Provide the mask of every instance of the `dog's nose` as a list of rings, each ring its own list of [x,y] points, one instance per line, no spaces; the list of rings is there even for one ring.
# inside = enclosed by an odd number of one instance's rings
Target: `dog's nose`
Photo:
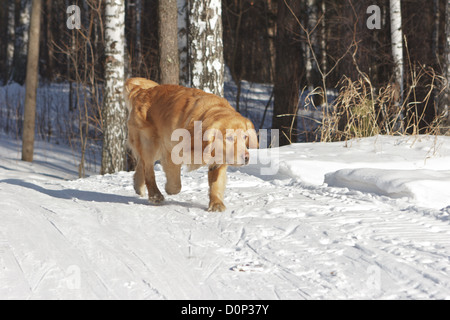
[[[250,157],[249,153],[247,151],[244,157],[244,160],[246,165],[249,163]]]

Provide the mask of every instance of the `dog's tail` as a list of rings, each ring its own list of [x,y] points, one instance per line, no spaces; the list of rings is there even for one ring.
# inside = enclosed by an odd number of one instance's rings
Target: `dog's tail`
[[[153,81],[143,78],[131,78],[127,80],[125,84],[125,88],[124,92],[126,105],[128,109],[128,111],[131,111],[132,106],[133,102],[134,99],[141,90],[145,90],[150,89],[159,85],[159,84]]]

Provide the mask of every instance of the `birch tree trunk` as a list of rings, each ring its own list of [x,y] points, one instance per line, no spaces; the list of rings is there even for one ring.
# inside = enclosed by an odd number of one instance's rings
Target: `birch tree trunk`
[[[160,58],[159,62],[160,70],[161,84],[179,84],[180,71],[179,70],[178,39],[178,15],[177,0],[159,0],[159,45],[160,53],[159,51]]]
[[[321,12],[323,16],[322,18],[321,25],[321,38],[320,42],[321,56],[321,64],[322,74],[326,74],[328,70],[327,61],[327,28],[325,16],[327,7],[326,8],[326,4],[325,0],[321,0]]]
[[[123,104],[123,93],[125,70],[125,0],[106,0],[105,13],[105,56],[106,60],[105,71],[105,82],[103,108],[102,112],[103,120],[103,147],[101,173],[107,174],[125,170],[127,162],[126,135],[126,126],[127,114],[125,106]]]
[[[401,0],[390,0],[391,37],[392,53],[395,66],[394,69],[395,83],[399,92],[397,101],[396,102],[396,110],[394,110],[393,119],[393,129],[397,132],[404,132],[404,118],[403,111],[401,110],[403,102],[404,78],[404,70],[403,47],[402,17],[401,8]]]
[[[21,0],[15,3],[20,4],[20,8],[19,24],[16,23],[15,34],[14,54],[13,63],[12,80],[22,85],[25,81],[26,75],[27,58],[28,44],[31,10],[31,0]]]
[[[10,79],[13,65],[14,51],[15,28],[15,1],[10,1],[8,5],[8,13],[7,18],[8,16],[7,31],[7,37],[6,60],[6,71],[4,80],[6,84]]]
[[[222,7],[222,0],[196,0],[194,1],[189,1],[190,6],[189,11],[189,51],[192,87],[194,87],[220,96],[224,96],[224,69],[223,46]]]
[[[177,0],[178,12],[178,44],[180,71],[180,84],[184,86],[191,86],[190,79],[189,65],[188,48],[188,5],[187,0]]]
[[[36,99],[38,83],[39,59],[39,47],[41,19],[42,0],[33,0],[30,31],[30,37],[27,62],[26,83],[26,91],[24,117],[23,139],[22,150],[22,161],[33,162],[34,147],[35,129],[36,103]]]
[[[308,85],[308,90],[311,91],[320,84],[320,77],[316,60],[319,56],[319,40],[318,33],[319,27],[317,26],[318,22],[318,7],[317,0],[307,0],[308,30],[310,34],[310,43],[307,44],[306,53],[306,77]],[[316,59],[313,59],[315,55]]]
[[[443,117],[443,124],[444,128],[443,133],[450,131],[450,0],[446,0],[445,25],[445,41],[444,64],[444,70],[446,82],[442,99],[440,99],[439,106],[438,115]]]

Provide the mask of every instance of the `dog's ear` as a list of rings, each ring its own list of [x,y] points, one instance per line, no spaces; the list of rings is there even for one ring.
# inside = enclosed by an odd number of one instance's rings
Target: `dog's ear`
[[[259,147],[258,137],[254,126],[252,122],[248,119],[246,119],[247,133],[248,134],[247,147],[249,149],[258,149]]]

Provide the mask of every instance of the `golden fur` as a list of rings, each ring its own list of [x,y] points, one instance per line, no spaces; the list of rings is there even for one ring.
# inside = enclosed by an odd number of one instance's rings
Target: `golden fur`
[[[126,83],[126,100],[129,111],[128,129],[129,139],[129,145],[137,162],[136,172],[134,178],[134,186],[137,193],[143,196],[147,186],[150,202],[154,204],[160,204],[164,199],[156,184],[154,172],[154,163],[160,160],[167,179],[165,189],[168,195],[178,194],[181,190],[180,172],[183,164],[188,165],[191,170],[204,166],[209,166],[208,180],[210,189],[209,193],[210,201],[208,211],[222,211],[226,209],[223,203],[226,184],[226,173],[228,165],[238,166],[248,163],[249,159],[248,147],[257,147],[257,138],[252,122],[235,111],[226,100],[215,95],[206,93],[200,90],[173,85],[159,85],[155,82],[141,78],[131,78]],[[183,142],[189,144],[188,152],[182,152],[183,163],[175,163],[172,152],[176,146],[180,146],[179,141],[173,141],[172,135],[177,129],[190,134],[191,139]],[[194,138],[197,130],[194,123],[201,123],[201,150],[195,147]],[[197,159],[200,151],[200,163],[193,163],[192,159]],[[220,162],[216,159],[227,159]]]

